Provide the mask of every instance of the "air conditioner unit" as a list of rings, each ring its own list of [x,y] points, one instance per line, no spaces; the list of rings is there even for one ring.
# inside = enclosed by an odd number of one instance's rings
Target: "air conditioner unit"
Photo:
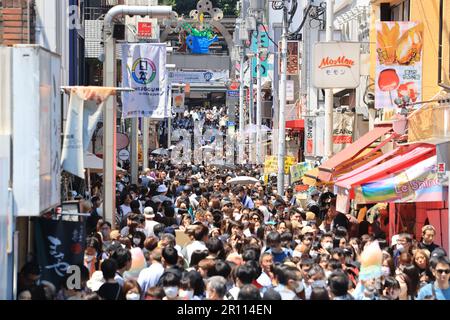
[[[247,30],[245,29],[247,28],[243,28],[239,29],[239,40],[241,41],[245,41],[249,40],[249,35]]]
[[[246,20],[246,28],[249,30],[256,30],[257,28],[256,23],[256,19],[253,17],[247,17]]]
[[[250,9],[256,11],[263,11],[264,9],[264,0],[250,0]]]

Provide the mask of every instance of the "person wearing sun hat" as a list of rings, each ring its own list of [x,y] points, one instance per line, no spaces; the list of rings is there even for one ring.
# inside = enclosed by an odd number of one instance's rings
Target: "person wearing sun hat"
[[[89,289],[93,292],[97,292],[103,284],[105,282],[102,271],[95,271],[92,275],[90,279],[91,280],[88,280],[86,284],[88,289]]]
[[[152,207],[145,207],[144,210],[145,223],[145,227],[147,238],[148,236],[152,236],[154,235],[154,231],[153,230],[154,226],[158,224],[158,222],[156,221],[154,221],[155,216],[154,211]]]

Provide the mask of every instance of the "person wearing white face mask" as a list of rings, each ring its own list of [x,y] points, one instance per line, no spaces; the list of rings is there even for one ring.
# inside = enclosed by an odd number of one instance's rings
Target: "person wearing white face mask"
[[[133,280],[128,280],[124,282],[123,289],[125,296],[126,300],[140,300],[141,298],[141,289],[137,281]]]
[[[86,247],[84,257],[84,265],[89,271],[89,276],[93,276],[91,275],[96,271],[100,270],[101,260],[101,251],[100,244],[97,238],[93,237],[91,237],[86,240]]]
[[[167,273],[162,282],[162,286],[165,294],[165,296],[162,300],[178,300],[179,298],[180,277],[173,273]]]
[[[321,236],[320,241],[321,248],[319,249],[319,253],[322,254],[326,253],[329,254],[333,248],[333,235],[330,233],[326,233]]]
[[[191,288],[190,280],[189,279],[184,277],[180,282],[180,287],[178,292],[179,300],[194,300],[194,290],[195,289]]]
[[[283,300],[301,300],[298,296],[304,289],[301,275],[300,271],[293,267],[283,265],[279,267],[278,272],[275,272],[277,276],[278,285],[275,289],[281,296]]]

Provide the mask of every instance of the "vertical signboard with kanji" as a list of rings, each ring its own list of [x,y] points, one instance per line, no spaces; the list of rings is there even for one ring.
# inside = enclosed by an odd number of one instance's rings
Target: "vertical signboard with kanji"
[[[42,273],[41,280],[46,280],[54,284],[58,290],[65,275],[69,267],[74,265],[79,266],[83,264],[83,260],[85,247],[86,233],[85,222],[77,222],[58,220],[59,221],[41,218],[35,223],[36,229],[35,233],[38,263],[42,268]]]

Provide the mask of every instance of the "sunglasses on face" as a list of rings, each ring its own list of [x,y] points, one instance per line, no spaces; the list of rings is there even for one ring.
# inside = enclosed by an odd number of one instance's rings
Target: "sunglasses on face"
[[[447,274],[450,274],[450,269],[436,269],[436,272],[439,274],[445,274],[443,273]]]

